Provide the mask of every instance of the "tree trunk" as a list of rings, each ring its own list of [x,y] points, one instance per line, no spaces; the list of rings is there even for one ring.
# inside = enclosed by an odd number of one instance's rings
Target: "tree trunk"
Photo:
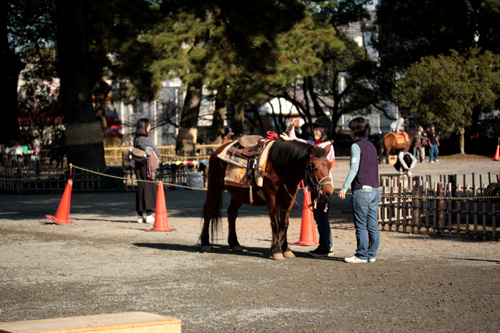
[[[57,35],[58,69],[61,84],[60,93],[66,130],[67,146],[67,161],[77,166],[99,171],[103,171],[106,167],[104,158],[103,133],[100,122],[96,118],[95,112],[92,105],[89,83],[89,76],[87,54],[87,43],[85,31],[84,10],[84,0],[69,1],[65,0],[56,0],[57,16]]]
[[[244,110],[245,104],[243,103],[238,103],[233,105],[235,106],[232,108],[231,119],[231,128],[235,134],[237,136],[243,133],[244,115]]]
[[[225,90],[226,89],[222,88],[218,90],[215,102],[215,110],[213,115],[212,124],[210,131],[210,138],[212,143],[217,144],[222,144],[222,136],[224,133],[224,122],[226,110],[226,99]]]
[[[25,66],[18,55],[10,48],[7,33],[7,20],[9,1],[3,1],[0,8],[0,27],[3,33],[1,37],[2,39],[0,49],[0,59],[1,65],[0,78],[1,82],[0,97],[2,101],[2,118],[0,134],[0,144],[9,145],[12,140],[18,141],[20,133],[18,115],[19,115],[17,103],[17,90],[18,78],[21,71]]]
[[[179,131],[176,142],[176,150],[178,154],[185,155],[189,155],[194,154],[194,146],[197,141],[197,124],[199,116],[200,107],[202,95],[202,79],[197,79],[188,85],[185,101],[182,113]]]
[[[107,127],[106,116],[105,112],[108,101],[108,96],[111,91],[111,86],[101,78],[95,85],[93,91],[95,110],[95,114],[97,118],[101,123],[103,130]]]
[[[197,126],[202,96],[203,81],[203,77],[202,73],[204,73],[207,59],[205,58],[194,60],[193,61],[195,76],[188,85],[184,105],[182,112],[179,130],[176,142],[176,153],[184,155],[194,155],[195,151],[195,145],[197,142],[197,138],[198,130]],[[198,49],[204,49],[208,42],[209,38],[209,31],[205,30],[200,32],[196,39],[194,47]],[[206,14],[207,15],[206,20],[211,20],[211,14],[208,10]]]
[[[465,134],[465,128],[461,127],[460,129],[459,127],[459,133],[460,135],[459,140],[460,154],[464,155],[465,153],[465,138],[464,140]]]

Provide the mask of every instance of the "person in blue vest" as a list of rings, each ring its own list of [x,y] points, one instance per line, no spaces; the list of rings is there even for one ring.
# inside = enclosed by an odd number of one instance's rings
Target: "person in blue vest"
[[[338,195],[340,199],[345,200],[347,190],[351,185],[352,197],[352,206],[354,223],[356,232],[357,246],[355,255],[344,259],[348,263],[372,263],[376,261],[376,255],[380,242],[380,235],[378,225],[378,206],[381,199],[379,188],[378,157],[377,150],[373,144],[368,138],[370,131],[370,125],[368,121],[361,117],[357,117],[349,122],[350,134],[354,142],[351,147],[351,152],[350,169],[341,190]]]

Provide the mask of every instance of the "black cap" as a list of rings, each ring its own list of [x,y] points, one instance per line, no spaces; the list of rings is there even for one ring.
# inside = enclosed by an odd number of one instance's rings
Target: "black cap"
[[[313,126],[320,126],[324,128],[328,131],[328,135],[330,136],[333,132],[333,124],[331,120],[327,117],[326,116],[322,116],[318,118],[317,118],[313,124]]]

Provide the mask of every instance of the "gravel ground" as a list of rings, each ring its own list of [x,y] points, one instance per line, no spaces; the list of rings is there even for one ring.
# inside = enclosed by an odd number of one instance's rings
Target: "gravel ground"
[[[183,332],[223,332],[236,331],[265,332],[357,332],[361,331],[394,332],[419,331],[446,332],[500,332],[500,247],[498,242],[465,240],[456,238],[436,238],[422,235],[382,232],[377,263],[354,265],[344,263],[342,259],[353,254],[356,245],[348,201],[334,200],[331,213],[335,258],[315,259],[306,254],[314,247],[292,246],[297,258],[276,261],[269,259],[270,233],[269,220],[265,208],[243,206],[236,227],[244,252],[231,252],[226,244],[227,233],[224,227],[212,252],[200,253],[197,243],[201,228],[201,214],[205,191],[166,191],[168,219],[172,232],[146,232],[152,226],[134,223],[134,193],[73,194],[71,200],[71,225],[53,225],[44,215],[54,215],[62,195],[0,195],[0,322],[140,311],[181,318]],[[416,175],[463,174],[498,174],[500,163],[483,158],[471,160],[442,160],[439,164],[419,164],[415,171]],[[299,241],[301,221],[300,211],[292,213],[289,241]],[[340,187],[347,173],[348,160],[338,160],[334,187]],[[394,173],[394,168],[386,165],[380,167],[381,173]],[[230,203],[226,192],[224,204]]]

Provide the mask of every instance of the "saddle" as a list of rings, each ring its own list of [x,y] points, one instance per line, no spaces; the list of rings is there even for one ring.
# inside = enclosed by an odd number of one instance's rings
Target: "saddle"
[[[236,154],[244,158],[248,158],[257,157],[261,154],[267,143],[272,140],[263,137],[259,135],[249,135],[238,138],[238,142],[239,146],[233,145],[234,150],[232,151]]]
[[[251,187],[253,186],[262,187],[265,174],[265,167],[269,150],[275,140],[256,135],[242,136],[238,141],[228,145],[218,156],[222,160],[229,164],[226,168],[225,181],[226,185],[242,187]]]

